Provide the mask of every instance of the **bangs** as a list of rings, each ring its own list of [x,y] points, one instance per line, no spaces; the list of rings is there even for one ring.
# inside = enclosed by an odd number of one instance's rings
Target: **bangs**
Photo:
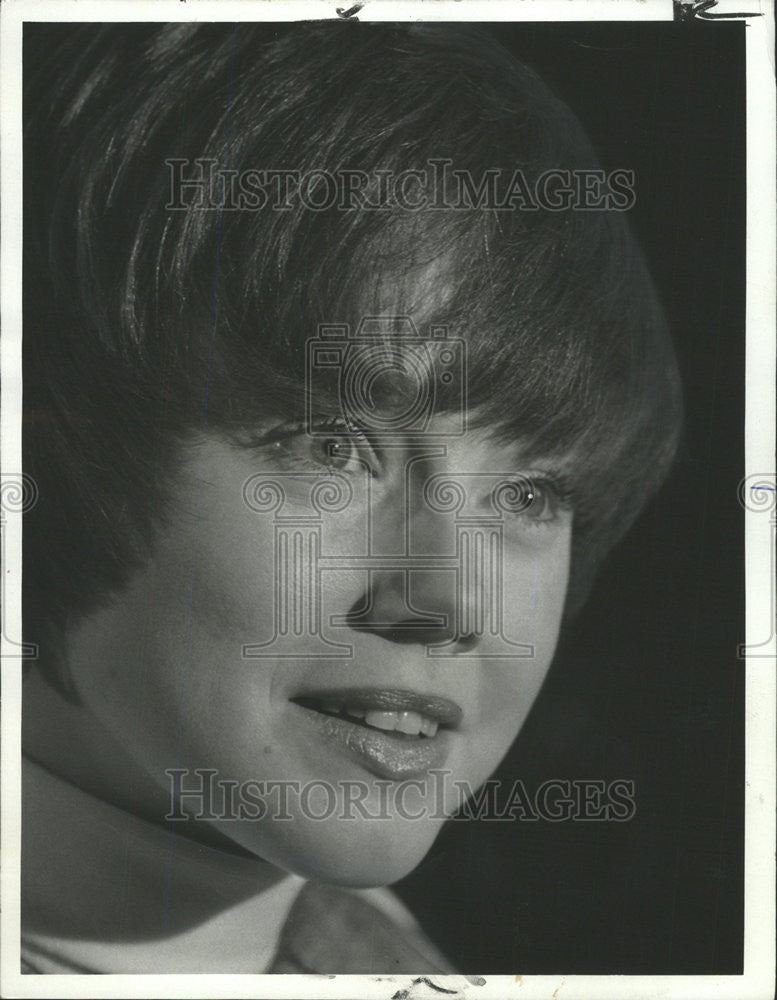
[[[26,59],[31,75],[25,107],[32,110],[25,147],[26,287],[51,289],[25,301],[25,323],[42,335],[27,338],[27,400],[73,430],[69,446],[35,442],[39,462],[61,471],[78,509],[86,483],[108,526],[132,484],[149,481],[148,456],[137,444],[152,437],[158,450],[193,428],[245,433],[268,418],[338,411],[337,361],[324,378],[310,353],[327,329],[348,343],[371,317],[382,318],[363,360],[383,355],[383,376],[371,383],[368,406],[406,405],[407,380],[425,349],[432,404],[437,413],[466,408],[466,418],[532,456],[562,461],[576,497],[574,542],[588,566],[624,531],[661,481],[676,449],[681,398],[674,355],[656,294],[622,212],[604,209],[540,208],[525,199],[550,173],[598,170],[596,158],[576,119],[531,70],[517,62],[483,30],[471,25],[378,25],[327,22],[286,26],[252,24],[35,26],[42,57]],[[116,411],[122,414],[111,446],[81,440],[78,429],[99,426]],[[122,542],[106,530],[94,546],[121,559]],[[401,204],[382,199],[388,178],[404,177]],[[135,488],[138,525],[152,518]],[[505,207],[488,200],[496,192],[516,197]],[[285,182],[291,175],[307,179],[301,189]],[[443,364],[444,345],[461,344]],[[330,199],[332,178],[346,186]],[[55,97],[47,88],[53,73],[59,81]]]
[[[415,398],[425,397],[432,412],[461,414],[466,426],[484,428],[501,443],[516,445],[527,462],[548,461],[561,468],[573,494],[578,534],[610,545],[624,531],[665,476],[677,447],[681,402],[675,357],[662,311],[640,253],[622,218],[608,212],[555,215],[545,219],[517,212],[507,219],[488,212],[428,213],[385,218],[379,232],[362,234],[357,246],[331,253],[324,249],[347,223],[340,215],[315,217],[308,226],[305,280],[292,295],[278,297],[272,320],[223,366],[233,372],[240,356],[253,349],[262,357],[256,368],[267,376],[249,387],[243,410],[229,379],[229,413],[239,424],[259,418],[265,406],[284,416],[303,413],[340,414],[357,410],[352,399],[343,399],[344,356],[325,374],[312,363],[311,347],[327,328],[338,346],[358,344],[361,372],[374,374],[365,408],[399,416]],[[224,334],[217,328],[216,354],[238,334],[238,327]],[[455,353],[450,380],[439,357],[446,348]],[[263,242],[258,230],[248,246]],[[334,242],[346,248],[345,236]]]

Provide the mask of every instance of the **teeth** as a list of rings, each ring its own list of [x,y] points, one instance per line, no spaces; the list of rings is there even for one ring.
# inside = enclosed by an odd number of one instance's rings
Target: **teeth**
[[[438,723],[435,721],[422,716],[421,729],[421,733],[425,736],[430,738],[435,736],[438,730]]]
[[[365,715],[365,721],[367,725],[386,731],[394,731],[397,727],[399,716],[399,712],[370,710]]]
[[[411,735],[418,735],[422,730],[422,718],[419,713],[412,711],[404,711],[399,714],[396,726],[397,730],[403,733]]]
[[[344,713],[352,717],[362,719],[365,715],[365,710],[359,707],[351,706],[345,708],[339,703],[324,701],[321,706],[322,710],[328,714],[339,715]]]
[[[322,701],[321,710],[327,714],[336,715],[345,715],[357,719],[363,719],[366,725],[388,732],[396,731],[411,736],[417,736],[422,735],[428,738],[435,737],[439,727],[437,722],[415,711],[392,711],[368,710],[355,706],[345,707],[341,704],[333,701]]]
[[[422,734],[430,738],[435,736],[438,730],[438,723],[416,712],[411,711],[395,712],[388,712],[372,710],[365,713],[364,720],[367,725],[389,732],[396,731],[409,735],[417,736]]]

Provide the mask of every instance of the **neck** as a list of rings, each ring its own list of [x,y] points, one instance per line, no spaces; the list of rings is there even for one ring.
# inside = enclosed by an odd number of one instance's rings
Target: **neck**
[[[56,725],[41,725],[51,713],[41,710],[48,694],[25,684],[25,702],[36,700],[35,712],[29,711],[24,724],[26,758],[23,781],[22,920],[26,944],[66,953],[74,963],[112,972],[192,972],[197,971],[258,972],[264,958],[269,962],[280,928],[303,881],[242,850],[206,824],[165,824],[168,797],[163,789],[151,790],[141,775],[128,771],[117,778],[116,760],[105,743],[87,728],[64,725],[63,714],[80,712],[77,706],[56,705]],[[76,741],[60,741],[54,734],[79,733]],[[196,840],[189,832],[196,826]]]
[[[55,955],[84,968],[112,972],[258,972],[271,960],[281,927],[301,883],[301,878],[285,875],[267,863],[196,842],[98,800],[27,759],[23,777],[23,809],[22,910],[24,940],[27,946]]]

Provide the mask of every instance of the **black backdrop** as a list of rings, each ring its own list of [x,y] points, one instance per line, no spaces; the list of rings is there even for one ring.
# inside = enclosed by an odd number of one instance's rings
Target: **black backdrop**
[[[737,501],[737,486],[743,475],[745,120],[743,24],[698,22],[687,25],[647,24],[491,25],[492,32],[521,59],[535,68],[576,112],[600,152],[603,167],[635,169],[637,200],[629,218],[645,250],[676,340],[685,387],[687,422],[682,455],[669,482],[628,537],[606,562],[588,605],[564,638],[545,687],[519,739],[496,776],[508,787],[519,777],[530,793],[546,778],[623,778],[635,781],[636,814],[629,823],[459,821],[449,824],[419,869],[396,887],[429,932],[462,971],[473,973],[733,973],[742,971],[743,881],[744,667],[736,648],[744,639],[743,512]]]
[[[700,21],[687,25],[656,24],[491,25],[497,37],[543,76],[577,113],[599,150],[604,168],[635,169],[637,201],[629,216],[648,258],[674,332],[685,385],[687,424],[682,454],[668,483],[602,570],[588,606],[564,637],[547,683],[518,741],[496,775],[508,787],[519,777],[531,792],[546,778],[624,778],[635,782],[636,816],[627,823],[451,822],[419,868],[396,888],[457,967],[470,973],[734,973],[742,970],[744,665],[735,652],[744,638],[743,513],[737,502],[737,486],[743,474],[744,355],[744,26]]]

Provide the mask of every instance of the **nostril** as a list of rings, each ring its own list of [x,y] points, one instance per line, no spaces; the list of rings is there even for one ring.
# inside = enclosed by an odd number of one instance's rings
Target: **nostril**
[[[444,642],[451,637],[450,631],[441,625],[439,619],[428,619],[418,618],[410,620],[405,620],[389,624],[383,624],[367,621],[353,620],[349,622],[350,627],[358,631],[367,631],[380,636],[388,641],[404,644],[415,644],[424,645]]]
[[[419,619],[405,620],[390,624],[381,624],[355,619],[347,623],[356,631],[366,631],[380,636],[388,641],[400,644],[445,645],[454,648],[458,652],[467,652],[477,645],[478,637],[474,632],[457,636],[448,628],[440,624],[439,619]]]
[[[402,644],[415,644],[424,645],[440,643],[445,640],[445,632],[438,628],[425,629],[421,628],[413,628],[393,627],[377,632],[389,641]]]

